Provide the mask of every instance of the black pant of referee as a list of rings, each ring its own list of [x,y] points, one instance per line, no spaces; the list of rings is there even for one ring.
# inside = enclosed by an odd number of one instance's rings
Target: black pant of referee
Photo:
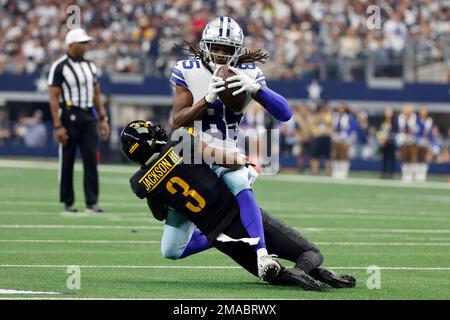
[[[86,206],[90,208],[96,205],[98,201],[99,189],[97,166],[97,148],[98,144],[97,121],[92,108],[83,109],[78,107],[70,107],[62,109],[61,122],[66,129],[68,136],[68,142],[64,145],[60,145],[59,157],[60,165],[60,202],[64,203],[66,207],[70,207],[74,204],[75,200],[73,185],[73,175],[74,163],[78,146],[83,162],[83,181]]]
[[[73,188],[73,169],[78,146],[83,160],[84,174],[84,185],[86,208],[86,212],[100,212],[104,211],[98,206],[99,187],[97,165],[98,128],[104,140],[108,138],[109,132],[108,119],[101,98],[100,87],[97,77],[97,69],[93,62],[84,59],[87,43],[92,40],[83,29],[73,29],[66,34],[65,43],[68,49],[66,54],[57,60],[51,65],[48,78],[50,108],[55,127],[55,132],[57,140],[60,145],[60,201],[65,204],[65,210],[69,212],[76,212],[75,201],[75,196]]]

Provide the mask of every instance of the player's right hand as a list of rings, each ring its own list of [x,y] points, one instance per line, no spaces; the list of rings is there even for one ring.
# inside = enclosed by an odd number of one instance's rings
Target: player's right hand
[[[60,128],[56,129],[56,136],[57,142],[63,144],[65,146],[69,138],[67,132],[67,130],[63,127],[58,127]]]
[[[207,96],[206,94],[205,99],[205,101],[210,104],[214,103],[217,98],[219,92],[225,90],[225,81],[220,77],[216,76],[217,73],[220,68],[219,66],[214,72],[211,78],[211,82],[209,83]]]

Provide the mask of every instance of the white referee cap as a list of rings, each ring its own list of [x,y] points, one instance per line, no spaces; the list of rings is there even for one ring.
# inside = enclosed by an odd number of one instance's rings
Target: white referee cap
[[[79,29],[74,29],[69,31],[66,36],[65,39],[65,45],[68,46],[73,43],[77,43],[90,41],[94,39],[88,35],[84,29],[78,28]]]

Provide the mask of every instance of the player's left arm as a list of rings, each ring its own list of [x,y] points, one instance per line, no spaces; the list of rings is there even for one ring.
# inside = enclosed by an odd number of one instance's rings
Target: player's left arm
[[[148,197],[146,198],[148,206],[150,209],[155,219],[162,221],[166,219],[168,211],[168,207],[164,202],[159,199],[151,198],[152,197]]]
[[[229,88],[238,88],[232,95],[236,95],[242,92],[247,91],[251,93],[252,98],[262,105],[263,107],[279,121],[285,122],[291,119],[292,115],[292,111],[287,101],[284,97],[252,78],[241,70],[233,67],[229,68],[237,74],[226,79],[227,82],[236,81],[228,85]]]

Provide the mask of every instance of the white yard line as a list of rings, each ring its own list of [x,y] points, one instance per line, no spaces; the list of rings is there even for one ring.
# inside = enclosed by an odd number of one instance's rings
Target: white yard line
[[[310,232],[336,232],[353,233],[357,232],[362,233],[408,233],[431,234],[450,234],[450,229],[390,229],[368,228],[342,228],[300,227],[298,230]],[[107,225],[47,225],[5,224],[1,224],[0,229],[135,229],[158,230],[163,230],[163,225],[159,226],[143,226]]]
[[[435,182],[413,183],[409,184],[401,181],[393,180],[385,181],[387,180],[364,178],[348,178],[344,180],[337,180],[330,177],[316,176],[295,175],[287,174],[280,174],[276,175],[266,176],[262,176],[258,179],[272,181],[295,182],[320,183],[348,185],[378,186],[386,187],[403,188],[433,189],[450,190],[450,184],[443,182]]]
[[[51,244],[56,243],[89,244],[156,244],[160,244],[160,241],[152,240],[80,240],[44,239],[0,239],[0,243],[47,243]],[[438,247],[443,246],[450,246],[450,243],[442,242],[339,242],[335,241],[323,242],[317,241],[319,242],[313,242],[317,245],[346,246],[434,246]]]
[[[343,180],[336,180],[330,177],[318,176],[311,176],[287,174],[279,174],[277,175],[272,175],[260,176],[260,180],[275,181],[297,182],[320,183],[338,184],[351,185],[378,186],[388,187],[403,188],[435,189],[448,190],[450,189],[450,184],[443,182],[431,182],[406,184],[401,181],[393,180],[388,181],[379,179],[359,178],[350,178]],[[58,162],[40,161],[8,160],[0,160],[0,167],[9,168],[34,169],[58,170]],[[99,165],[99,171],[113,173],[129,173],[130,175],[137,170],[137,167],[120,165]],[[115,184],[121,184],[125,182],[120,179],[113,178],[113,180],[109,180],[110,183]],[[79,163],[76,163],[75,168],[76,171],[81,171],[83,166]]]
[[[208,266],[202,265],[196,266],[152,265],[76,265],[77,267],[81,268],[104,269],[195,269],[243,269],[239,266]],[[450,267],[414,267],[410,266],[394,267],[389,267],[377,266],[382,270],[398,270],[433,271],[450,271]],[[66,268],[74,265],[70,265],[28,264],[29,265],[21,264],[0,264],[0,268]],[[338,270],[367,270],[369,266],[323,266],[326,268]]]
[[[164,226],[128,226],[106,225],[25,225],[10,224],[6,225],[0,225],[0,229],[139,229],[158,230],[162,230]]]
[[[59,240],[53,239],[49,240],[37,239],[11,239],[13,240],[5,239],[0,239],[0,243],[50,243],[48,244],[57,243],[62,243],[85,244],[160,244],[160,241],[146,240]]]
[[[54,161],[43,161],[41,160],[37,161],[15,160],[5,160],[1,159],[0,162],[0,167],[9,168],[34,169],[58,170],[58,162]],[[99,167],[99,171],[103,172],[118,173],[129,173],[131,174],[138,170],[136,166],[113,165],[109,165],[101,164]],[[82,171],[82,164],[78,162],[75,165],[75,171]]]

